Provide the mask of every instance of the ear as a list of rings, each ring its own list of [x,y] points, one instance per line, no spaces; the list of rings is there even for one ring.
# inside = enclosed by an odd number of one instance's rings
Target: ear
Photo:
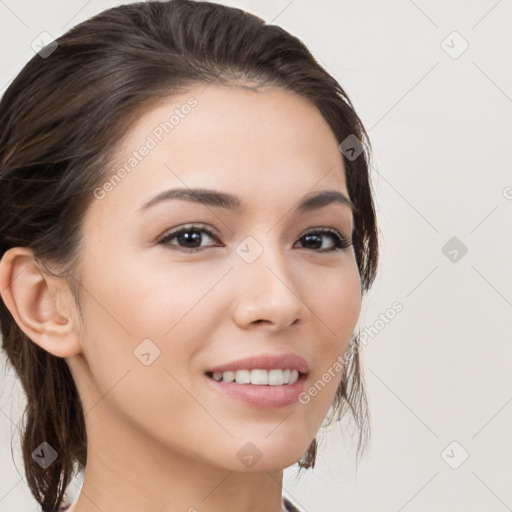
[[[75,305],[69,286],[65,279],[56,277],[41,269],[34,257],[33,251],[24,247],[15,247],[6,251],[0,263],[0,295],[20,329],[34,342],[48,352],[58,357],[69,357],[80,351],[80,344],[77,335],[75,315],[71,314]]]

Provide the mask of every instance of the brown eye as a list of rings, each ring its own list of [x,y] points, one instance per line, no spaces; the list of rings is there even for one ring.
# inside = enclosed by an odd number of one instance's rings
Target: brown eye
[[[212,245],[201,245],[205,237],[219,242],[217,236],[209,229],[202,225],[195,225],[191,224],[174,230],[166,234],[158,240],[158,244],[163,244],[174,250],[182,250],[186,252],[196,252],[211,247],[220,247],[221,243],[216,243]],[[304,234],[300,238],[301,247],[312,250],[315,252],[332,252],[348,248],[353,242],[348,240],[336,230],[331,228],[316,228]],[[330,247],[324,247],[324,240],[331,240]],[[170,242],[175,240],[175,244]]]
[[[158,242],[158,244],[164,244],[174,249],[183,250],[192,252],[202,250],[205,246],[201,245],[205,237],[217,240],[216,236],[212,232],[201,225],[189,225],[168,233],[161,238]],[[177,244],[169,243],[176,238]],[[219,247],[219,244],[214,245]]]
[[[300,239],[306,241],[306,248],[321,249],[315,252],[330,252],[348,248],[353,242],[348,240],[336,230],[329,228],[318,228],[303,235]],[[325,240],[326,237],[331,239],[332,244],[335,245],[328,248],[322,248],[323,244],[323,239]]]

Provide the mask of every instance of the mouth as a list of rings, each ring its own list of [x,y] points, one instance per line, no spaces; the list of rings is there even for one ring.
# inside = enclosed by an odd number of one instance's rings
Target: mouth
[[[220,383],[232,383],[242,385],[267,386],[290,386],[300,380],[304,380],[307,374],[299,371],[293,368],[279,369],[273,369],[269,370],[256,368],[251,370],[245,369],[233,371],[229,370],[221,372],[219,371],[209,371],[205,373],[207,377]]]
[[[265,370],[255,369],[253,370],[243,370],[219,372],[213,372],[209,371],[205,373],[206,382],[216,395],[235,403],[242,403],[253,408],[270,410],[290,406],[296,406],[300,404],[300,396],[305,390],[308,377],[308,373],[302,373],[295,369],[282,369]],[[288,377],[285,384],[285,377]]]
[[[307,360],[297,354],[289,353],[279,354],[265,353],[257,354],[205,369],[206,383],[218,394],[229,399],[233,399],[251,406],[266,409],[283,407],[296,404],[304,390],[310,369]]]

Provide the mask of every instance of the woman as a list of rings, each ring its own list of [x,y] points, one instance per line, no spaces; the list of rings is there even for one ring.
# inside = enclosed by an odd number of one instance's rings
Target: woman
[[[358,356],[358,337],[354,333],[363,297],[375,278],[378,254],[377,228],[369,178],[368,143],[364,128],[342,87],[318,64],[301,41],[279,28],[241,10],[211,3],[176,0],[168,2],[143,2],[110,9],[72,28],[28,63],[6,91],[0,104],[0,257],[0,320],[5,354],[21,380],[28,401],[22,443],[26,477],[32,493],[44,511],[222,511],[293,511],[297,506],[282,497],[283,470],[298,461],[299,470],[314,467],[318,428],[350,410],[359,426],[359,450],[368,436],[366,401]],[[64,494],[75,470],[84,471],[84,482],[78,499],[70,506]]]

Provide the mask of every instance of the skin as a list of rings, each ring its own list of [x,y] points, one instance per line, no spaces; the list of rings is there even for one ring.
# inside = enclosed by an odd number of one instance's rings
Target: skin
[[[350,240],[353,228],[352,212],[348,206],[335,203],[304,214],[291,214],[296,203],[309,192],[331,189],[348,194],[338,141],[319,112],[301,97],[276,88],[250,89],[212,85],[193,88],[185,94],[163,100],[135,122],[119,151],[118,165],[122,165],[172,109],[184,104],[192,95],[199,104],[116,186],[100,200],[94,199],[84,218],[84,244],[79,273],[84,313],[82,325],[66,281],[51,276],[34,263],[30,249],[14,248],[5,253],[0,269],[2,296],[19,326],[33,341],[54,355],[67,358],[83,402],[88,434],[88,458],[83,488],[71,512],[178,511],[225,512],[226,506],[239,512],[280,512],[283,470],[301,458],[317,433],[332,402],[342,375],[338,372],[308,404],[295,403],[285,407],[264,410],[220,394],[206,385],[204,372],[213,366],[253,354],[294,352],[309,361],[309,387],[345,352],[361,309],[361,285],[353,248],[321,253],[335,244],[330,234],[320,234],[321,249],[304,240],[304,232],[317,227],[331,227]],[[137,211],[144,202],[165,189],[184,186],[210,188],[238,195],[248,206],[243,214],[181,200],[162,202],[143,212]],[[176,238],[166,245],[157,243],[159,236],[188,223],[205,223],[219,238],[202,235],[200,251],[191,253]],[[250,265],[238,255],[235,247],[251,235],[264,250]],[[147,367],[133,353],[147,337],[160,349],[160,355]],[[250,441],[263,455],[250,469],[239,460],[237,452]]]

